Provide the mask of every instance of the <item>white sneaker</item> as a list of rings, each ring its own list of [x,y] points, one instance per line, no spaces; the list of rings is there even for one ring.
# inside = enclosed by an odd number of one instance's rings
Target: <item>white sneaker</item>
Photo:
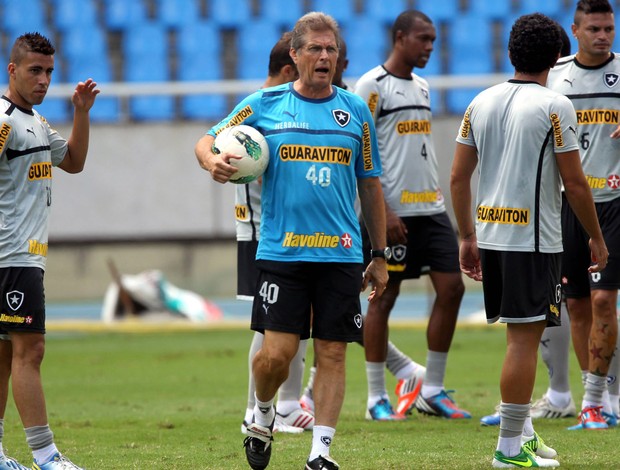
[[[33,462],[32,470],[83,470],[83,469],[74,464],[67,458],[59,453],[57,453],[52,460],[44,464],[38,464],[37,462]]]
[[[566,407],[562,408],[557,407],[551,404],[546,394],[545,394],[531,406],[530,415],[532,419],[538,419],[542,418],[553,419],[558,418],[573,417],[577,415],[576,406],[571,396],[569,404]]]
[[[300,434],[304,432],[304,429],[302,428],[292,426],[283,421],[280,415],[276,414],[273,431],[275,433],[281,433]]]
[[[283,423],[304,430],[312,430],[315,422],[314,416],[309,412],[301,408],[297,408],[287,415],[283,415],[277,412],[276,419],[276,427],[278,424],[278,420]]]
[[[29,470],[28,468],[20,464],[14,459],[3,454],[0,458],[0,470]]]

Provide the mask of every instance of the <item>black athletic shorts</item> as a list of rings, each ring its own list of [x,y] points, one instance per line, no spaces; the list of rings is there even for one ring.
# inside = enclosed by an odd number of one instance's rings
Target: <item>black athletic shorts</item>
[[[363,265],[359,263],[278,262],[274,261],[258,260],[259,277],[252,310],[251,329],[262,333],[267,330],[299,334],[301,340],[311,337],[326,340],[349,342],[360,341],[362,337],[362,320],[360,300],[360,292],[362,283]]]
[[[483,291],[487,322],[492,323],[498,321],[504,323],[526,323],[547,320],[547,326],[560,326],[560,305],[562,296],[560,271],[561,253],[545,253],[502,251],[479,249],[480,254],[483,279]]]
[[[447,213],[443,212],[439,214],[424,216],[402,217],[408,231],[408,238],[407,245],[392,245],[392,259],[388,261],[387,268],[391,279],[417,279],[423,274],[427,274],[431,271],[442,272],[460,272],[459,257],[459,249],[456,234]],[[371,247],[367,232],[362,222],[362,230],[364,247],[365,265],[369,264]]]
[[[569,298],[581,298],[590,296],[590,291],[598,289],[611,290],[620,289],[620,198],[607,202],[595,203],[599,223],[609,252],[608,264],[603,271],[595,273],[588,273],[587,269],[591,264],[589,238],[568,203],[565,196],[563,196],[562,215],[562,224],[564,255],[562,262],[562,275],[564,294]]]
[[[251,241],[237,241],[237,299],[242,300],[253,300],[256,288],[256,284],[258,277],[258,269],[256,266],[256,255],[258,244],[257,240]]]
[[[43,279],[45,271],[36,267],[11,267],[7,268],[0,268],[0,334],[4,340],[7,334],[14,331],[25,332],[45,333],[45,299]]]

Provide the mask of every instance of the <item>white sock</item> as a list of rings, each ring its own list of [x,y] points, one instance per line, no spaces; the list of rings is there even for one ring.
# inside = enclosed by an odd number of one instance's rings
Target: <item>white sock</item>
[[[254,419],[256,423],[262,426],[266,427],[270,426],[274,419],[275,415],[275,411],[273,405],[275,397],[270,400],[265,402],[261,402],[256,397],[256,403],[254,409]]]
[[[53,443],[45,447],[32,451],[33,457],[37,464],[44,464],[50,461],[59,452],[55,444]]]
[[[568,406],[570,402],[571,398],[571,391],[565,392],[561,392],[548,388],[546,392],[546,395],[550,403],[554,406],[560,408],[564,408]]]
[[[374,406],[382,397],[387,396],[387,392],[385,382],[385,374],[384,370],[385,366],[385,362],[366,362],[366,367],[368,390],[368,408]]]
[[[276,407],[277,413],[283,416],[287,416],[292,412],[296,410],[302,408],[298,400],[278,400]]]
[[[517,455],[521,452],[521,436],[507,438],[505,437],[499,437],[498,442],[497,448],[504,456],[509,457],[513,457]]]
[[[330,448],[331,443],[335,434],[335,429],[327,426],[319,426],[315,425],[313,429],[312,448],[308,460],[311,461],[321,456],[329,456]]]
[[[525,420],[524,425],[523,431],[523,435],[530,437],[534,437],[534,429],[532,421],[531,416],[528,415]]]

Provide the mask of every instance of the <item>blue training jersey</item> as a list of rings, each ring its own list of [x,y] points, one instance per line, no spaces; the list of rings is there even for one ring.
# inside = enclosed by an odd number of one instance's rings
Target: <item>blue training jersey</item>
[[[227,117],[208,132],[214,136],[225,127],[242,124],[254,127],[266,137],[270,151],[270,162],[263,176],[261,197],[262,211],[257,259],[284,261],[338,262],[363,262],[362,245],[359,222],[355,210],[357,178],[381,176],[381,168],[373,120],[367,105],[359,96],[334,86],[332,95],[323,99],[308,99],[295,92],[292,83],[259,90],[241,101]]]

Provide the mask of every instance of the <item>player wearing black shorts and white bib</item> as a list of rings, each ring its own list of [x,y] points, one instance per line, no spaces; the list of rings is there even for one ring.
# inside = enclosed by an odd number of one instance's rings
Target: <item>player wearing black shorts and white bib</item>
[[[4,345],[0,349],[0,383],[7,385],[11,379],[14,397],[34,459],[33,467],[42,470],[80,470],[57,450],[48,422],[43,389],[41,383],[40,368],[45,348],[45,298],[43,281],[48,249],[48,220],[53,199],[52,188],[52,168],[57,167],[69,173],[77,173],[83,170],[87,154],[89,139],[89,112],[99,91],[91,78],[78,84],[72,97],[74,119],[71,137],[67,140],[60,136],[33,107],[41,103],[46,95],[54,67],[54,49],[49,40],[38,33],[28,33],[17,38],[12,48],[8,67],[9,87],[0,100],[0,341],[11,341],[10,346]],[[26,469],[2,452],[2,440],[7,395],[4,394],[0,407],[0,469]]]
[[[380,154],[384,172],[381,178],[387,214],[387,236],[392,255],[387,264],[390,279],[382,302],[368,306],[364,341],[369,392],[367,414],[375,420],[402,419],[401,414],[409,412],[415,405],[421,412],[452,419],[472,417],[467,411],[458,408],[443,387],[448,353],[454,333],[464,286],[458,264],[458,248],[456,234],[447,215],[439,182],[437,162],[431,130],[432,115],[428,81],[413,73],[413,66],[423,68],[429,59],[436,35],[431,19],[419,11],[409,10],[400,14],[392,26],[393,48],[387,61],[364,74],[356,84],[355,92],[367,102],[375,120]],[[436,294],[430,315],[427,331],[428,345],[425,377],[418,397],[403,405],[403,391],[412,387],[397,387],[399,414],[391,411],[382,366],[386,360],[386,343],[388,336],[388,318],[399,294],[401,282],[406,279],[417,279],[423,274],[429,274]],[[370,261],[370,246],[366,237],[364,253],[366,262]],[[410,380],[417,380],[414,373]]]
[[[474,280],[482,281],[488,323],[506,322],[507,347],[500,379],[501,404],[499,437],[492,463],[494,467],[555,467],[557,452],[542,442],[534,430],[530,414],[531,400],[536,374],[538,346],[546,325],[559,322],[561,294],[560,267],[562,247],[561,219],[561,184],[565,186],[568,200],[591,238],[592,256],[598,263],[588,269],[596,273],[605,267],[608,254],[598,222],[591,193],[581,167],[576,132],[576,118],[573,106],[567,98],[545,87],[549,70],[557,60],[561,45],[560,32],[553,20],[539,13],[519,17],[511,29],[508,50],[510,59],[515,69],[514,79],[487,89],[476,96],[466,110],[459,130],[451,177],[451,191],[455,214],[462,238],[460,249],[461,270]],[[471,180],[477,166],[479,177],[473,218]]]
[[[610,254],[608,266],[603,272],[589,273],[585,270],[590,264],[587,239],[569,207],[564,208],[562,218],[565,253],[562,270],[574,348],[578,359],[585,385],[585,393],[582,403],[582,418],[577,429],[597,429],[606,425],[615,426],[620,412],[618,382],[618,359],[613,360],[618,340],[617,302],[620,285],[620,227],[618,221],[620,199],[620,56],[610,51],[616,34],[613,8],[607,0],[583,0],[578,2],[572,28],[578,43],[578,51],[575,55],[560,59],[549,75],[548,87],[567,96],[574,105],[577,115],[577,131],[583,169],[593,194],[600,225]],[[614,404],[609,398],[608,382],[615,387]],[[602,414],[593,411],[602,405]]]

